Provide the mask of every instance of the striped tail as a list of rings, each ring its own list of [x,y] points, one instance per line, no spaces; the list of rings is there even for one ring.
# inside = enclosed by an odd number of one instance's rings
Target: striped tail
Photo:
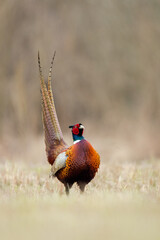
[[[48,85],[47,87],[42,74],[42,70],[40,62],[40,56],[38,51],[38,61],[40,77],[41,94],[42,104],[42,117],[44,130],[45,136],[46,151],[47,153],[49,163],[52,164],[57,156],[60,152],[67,148],[67,146],[65,142],[64,141],[61,129],[58,120],[55,107],[52,89],[51,84],[51,78],[53,63],[55,56],[55,51],[52,59],[48,77]]]

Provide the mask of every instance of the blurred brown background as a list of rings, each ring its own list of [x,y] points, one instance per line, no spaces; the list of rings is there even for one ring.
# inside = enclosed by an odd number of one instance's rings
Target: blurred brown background
[[[23,139],[28,135],[36,138],[42,135],[42,131],[39,76],[37,62],[37,54],[40,50],[43,73],[47,78],[50,63],[54,50],[57,52],[53,72],[54,77],[53,86],[58,117],[64,133],[69,135],[68,125],[81,121],[86,127],[86,137],[93,141],[97,140],[97,146],[106,150],[108,159],[114,153],[119,151],[118,158],[121,152],[125,152],[122,156],[138,159],[160,156],[160,45],[160,0],[131,0],[112,0],[101,0],[97,1],[91,0],[82,1],[72,0],[65,1],[59,0],[23,0],[1,0],[0,9],[0,111],[0,134],[1,152],[5,147],[5,152],[10,151],[16,139]],[[31,141],[30,136],[26,142]]]

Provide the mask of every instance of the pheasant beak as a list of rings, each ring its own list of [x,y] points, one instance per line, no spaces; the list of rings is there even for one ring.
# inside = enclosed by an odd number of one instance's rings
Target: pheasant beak
[[[82,125],[80,125],[79,129],[84,129],[86,128]]]

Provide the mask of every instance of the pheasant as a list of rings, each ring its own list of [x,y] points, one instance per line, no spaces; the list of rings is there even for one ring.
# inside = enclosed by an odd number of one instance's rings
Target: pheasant
[[[53,63],[55,56],[55,52],[52,59],[48,77],[48,82],[46,83],[44,79],[42,74],[42,70],[40,62],[40,56],[38,52],[38,59],[40,78],[41,95],[42,103],[42,115],[44,132],[45,136],[45,140],[46,150],[48,161],[52,166],[50,175],[57,178],[57,179],[64,184],[66,193],[68,195],[70,189],[75,182],[77,183],[79,187],[81,192],[83,192],[86,185],[93,179],[95,175],[98,170],[100,163],[100,157],[99,155],[88,141],[83,137],[84,127],[81,123],[70,126],[72,132],[73,140],[73,145],[69,146],[65,143],[60,126],[57,116],[55,107],[53,94],[51,84],[51,76]]]

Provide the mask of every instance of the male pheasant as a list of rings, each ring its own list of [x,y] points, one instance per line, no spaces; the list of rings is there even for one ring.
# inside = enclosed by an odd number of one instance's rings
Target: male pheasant
[[[100,157],[99,155],[92,146],[83,136],[84,127],[81,123],[68,127],[72,129],[73,142],[74,141],[72,146],[68,147],[63,138],[62,132],[59,124],[55,108],[54,101],[51,84],[51,75],[52,69],[55,53],[52,59],[48,77],[48,83],[46,84],[43,77],[40,62],[40,57],[38,52],[38,60],[40,76],[40,80],[42,103],[42,114],[43,122],[45,137],[46,151],[48,159],[48,162],[52,165],[51,170],[51,176],[56,176],[64,185],[67,196],[69,194],[69,190],[76,181],[82,193],[84,191],[85,187],[94,177],[99,167],[100,163]]]

